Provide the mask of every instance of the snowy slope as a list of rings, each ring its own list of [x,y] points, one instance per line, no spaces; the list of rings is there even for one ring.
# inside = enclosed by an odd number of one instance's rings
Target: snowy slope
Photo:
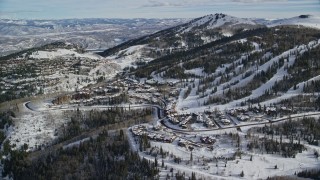
[[[244,19],[231,16],[223,14],[211,14],[194,20],[187,24],[188,25],[186,28],[183,32],[190,32],[192,29],[202,27],[200,26],[204,26],[204,29],[212,29],[224,26],[229,27],[234,27],[238,25],[258,25],[255,22],[248,19]]]
[[[141,37],[142,38],[133,39],[113,48],[108,49],[100,54],[103,56],[109,56],[114,55],[118,52],[128,48],[141,45],[145,45],[150,48],[155,49],[152,51],[165,52],[171,52],[169,53],[185,50],[203,45],[220,39],[226,36],[231,36],[238,32],[252,29],[256,29],[265,26],[257,23],[249,19],[244,19],[231,16],[223,14],[212,14],[198,18],[192,20],[187,23],[171,28],[166,29],[153,34]]]
[[[259,23],[267,25],[268,27],[272,27],[282,25],[302,25],[308,27],[316,28],[320,29],[320,17],[311,15],[306,16],[308,17],[300,16],[289,18],[283,19],[269,20],[265,20],[259,19],[261,20],[256,20],[257,23]]]
[[[217,86],[216,85],[217,91],[213,95],[219,96],[223,96],[223,93],[227,90],[223,87],[239,88],[244,87],[250,82],[251,82],[255,75],[262,71],[266,71],[273,64],[278,61],[282,58],[287,58],[287,59],[283,66],[279,68],[273,76],[266,82],[257,88],[252,90],[252,92],[247,96],[237,100],[234,100],[228,103],[221,105],[215,105],[213,106],[219,109],[226,109],[238,106],[242,102],[262,96],[265,92],[267,90],[272,88],[278,80],[283,79],[284,76],[289,76],[289,75],[286,69],[294,64],[296,57],[295,55],[289,55],[293,52],[297,52],[301,55],[316,47],[320,44],[320,40],[319,39],[315,41],[312,41],[305,45],[296,46],[292,49],[287,50],[278,56],[275,56],[265,63],[261,65],[256,67],[252,66],[246,71],[232,78],[228,81]],[[210,108],[210,106],[204,106],[200,104],[204,102],[208,99],[208,96],[201,97],[195,93],[196,88],[192,88],[190,95],[186,98],[183,98],[187,88],[186,86],[180,93],[176,106],[176,110],[181,113],[188,112],[200,112]],[[262,103],[268,105],[279,101],[285,99],[302,94],[302,89],[306,82],[301,82],[297,84],[298,89],[294,90],[292,86],[288,91],[288,92],[279,97]],[[215,75],[216,74],[221,73],[225,73],[225,69],[230,67],[231,64],[224,64],[224,68],[217,68]],[[189,73],[195,71],[199,73],[195,73],[201,76],[201,69],[195,67],[195,69],[186,71],[185,73]],[[243,78],[247,72],[251,71],[253,72],[249,77]],[[212,92],[213,88],[207,89],[206,93],[209,94]],[[317,76],[307,81],[310,82],[313,80],[317,80],[319,77]],[[220,77],[217,77],[213,83],[220,81]],[[195,87],[199,86],[198,85],[198,81],[196,80],[194,81]],[[241,62],[242,58],[241,58],[234,62]],[[268,52],[263,56],[268,56],[269,52]],[[256,46],[253,52],[257,50]]]
[[[136,46],[132,46],[126,49],[120,51],[116,54],[115,55],[106,57],[107,60],[108,58],[112,62],[120,66],[122,69],[129,66],[132,66],[135,62],[140,61],[144,61],[148,62],[154,59],[148,57],[144,57],[143,55],[144,49],[147,45],[138,45]]]
[[[53,59],[59,57],[66,57],[70,56],[74,57],[78,57],[92,59],[99,59],[103,58],[95,54],[91,53],[87,53],[81,54],[77,52],[73,49],[69,50],[70,49],[55,49],[57,50],[49,51],[38,51],[34,52],[29,56],[30,58],[39,59]]]

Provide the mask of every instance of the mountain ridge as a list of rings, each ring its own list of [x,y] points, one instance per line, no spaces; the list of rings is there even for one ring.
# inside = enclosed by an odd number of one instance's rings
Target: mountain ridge
[[[152,48],[161,48],[161,41],[164,38],[166,42],[167,40],[171,42],[171,44],[177,44],[171,49],[184,49],[193,48],[193,47],[206,44],[226,36],[229,36],[235,33],[250,29],[262,28],[265,25],[259,25],[252,21],[223,14],[219,14],[213,14],[201,17],[194,19],[189,22],[167,29],[159,31],[153,34],[130,40],[124,43],[104,51],[105,52],[98,53],[103,56],[109,56],[113,53],[126,48],[133,45],[139,45],[146,44],[151,41],[160,41],[152,44]],[[189,40],[190,35],[193,39]]]

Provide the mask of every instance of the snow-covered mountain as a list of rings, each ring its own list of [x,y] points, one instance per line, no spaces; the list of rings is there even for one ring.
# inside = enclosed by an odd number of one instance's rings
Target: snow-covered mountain
[[[300,25],[308,27],[316,28],[320,29],[320,17],[311,15],[301,15],[295,17],[283,19],[277,19],[273,20],[259,19],[254,20],[256,23],[263,24],[269,27],[279,26],[284,25]]]
[[[317,58],[319,50],[319,37],[320,29],[307,27],[317,27],[318,18],[311,16],[301,16],[289,19],[268,21],[243,19],[221,14],[214,14],[195,19],[187,23],[136,39],[128,41],[118,46],[107,50],[103,54],[108,60],[128,65],[132,63],[136,69],[132,69],[129,74],[139,80],[147,80],[162,84],[168,82],[172,84],[180,82],[179,98],[174,105],[178,111],[183,112],[187,109],[191,112],[197,112],[214,105],[222,109],[244,105],[248,103],[259,103],[267,105],[275,103],[282,103],[288,99],[294,100],[296,96],[307,94],[308,90],[304,87],[310,86],[311,81],[317,81],[320,75],[316,66],[309,62],[307,67],[302,66],[304,60]],[[308,26],[283,26],[281,25],[296,25],[298,24]]]
[[[181,31],[184,32],[189,32],[193,30],[200,29],[213,29],[220,28],[226,30],[227,30],[250,29],[255,28],[258,24],[253,21],[249,19],[244,19],[231,16],[223,14],[209,14],[211,15],[204,16],[193,20],[186,24],[181,26]]]
[[[132,46],[142,45],[146,45],[143,51],[147,58],[158,58],[164,55],[172,54],[172,53],[184,51],[190,49],[201,46],[208,43],[213,42],[227,36],[227,37],[231,36],[236,33],[252,29],[261,28],[265,26],[256,23],[248,19],[243,19],[223,14],[213,14],[205,16],[190,21],[187,23],[183,24],[167,29],[158,32],[153,34],[144,36],[140,38],[135,39],[128,41],[113,48],[111,48],[100,54],[103,56],[108,56],[113,55],[122,50],[124,50]]]

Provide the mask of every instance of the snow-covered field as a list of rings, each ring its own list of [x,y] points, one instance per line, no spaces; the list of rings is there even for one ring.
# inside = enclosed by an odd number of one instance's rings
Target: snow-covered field
[[[80,57],[84,58],[95,59],[102,59],[102,57],[97,55],[93,53],[87,53],[81,54],[77,52],[73,49],[56,49],[52,51],[38,51],[34,52],[29,56],[30,58],[39,59],[51,59],[55,58],[60,57],[68,58],[69,56],[72,57],[80,58]]]
[[[284,19],[266,20],[254,20],[258,23],[261,23],[266,25],[270,27],[272,27],[282,25],[300,25],[308,27],[316,28],[319,29],[320,27],[320,17],[311,15],[306,15],[309,17],[302,18],[298,16],[296,17],[288,18]]]
[[[57,133],[59,128],[68,121],[64,116],[63,112],[58,110],[52,111],[43,111],[47,109],[44,105],[49,103],[47,102],[34,102],[30,105],[35,111],[26,108],[25,104],[21,105],[19,112],[19,116],[16,118],[14,118],[14,126],[9,130],[8,134],[8,138],[10,141],[11,145],[15,145],[15,148],[19,148],[25,144],[29,145],[28,146],[28,151],[32,151],[36,150],[40,148],[44,148],[56,139],[55,133]]]
[[[123,69],[123,68],[133,66],[134,63],[138,61],[141,61],[148,62],[154,59],[146,57],[144,57],[142,53],[144,48],[147,46],[145,45],[136,45],[138,46],[133,46],[118,52],[116,55],[110,56],[106,58],[110,60],[114,63],[118,65]]]

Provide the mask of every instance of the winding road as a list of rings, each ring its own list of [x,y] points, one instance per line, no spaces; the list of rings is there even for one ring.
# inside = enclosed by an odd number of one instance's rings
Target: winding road
[[[54,110],[73,110],[77,109],[86,111],[96,109],[106,109],[114,107],[127,108],[152,108],[156,109],[157,116],[157,120],[165,127],[169,129],[173,133],[184,135],[192,134],[196,133],[198,134],[202,132],[214,132],[220,130],[237,128],[262,125],[276,123],[296,118],[308,117],[318,115],[320,115],[320,112],[313,112],[297,114],[276,119],[265,122],[261,122],[248,124],[240,124],[232,126],[217,128],[219,129],[197,130],[185,130],[173,128],[172,126],[168,126],[164,121],[168,118],[163,114],[164,108],[158,105],[154,104],[150,104],[128,105],[106,106],[70,106],[62,108],[62,106],[58,107],[41,109],[37,109],[33,108],[32,102],[29,101],[24,103],[24,105],[28,110],[36,112],[44,112]],[[107,126],[103,126],[93,130],[81,133],[81,134],[71,139],[59,143],[47,148],[45,151],[37,151],[31,152],[31,156],[29,156],[31,160],[36,160],[39,156],[43,156],[67,145],[75,142],[89,137],[93,137],[105,130],[110,128]],[[127,122],[127,124],[134,125],[135,122]],[[111,125],[112,126],[116,127],[116,124]]]
[[[281,122],[294,118],[310,117],[311,116],[320,115],[320,112],[312,112],[296,114],[291,115],[272,120],[268,120],[267,122],[261,122],[246,124],[237,124],[239,125],[234,124],[234,126],[220,127],[217,129],[195,130],[188,130],[178,129],[171,126],[168,126],[164,121],[168,118],[166,117],[165,117],[163,112],[164,108],[159,105],[155,104],[141,104],[131,105],[127,104],[129,105],[119,105],[97,106],[70,106],[63,108],[49,108],[48,110],[44,110],[41,112],[45,111],[56,110],[58,109],[63,110],[72,110],[76,109],[83,110],[89,111],[87,110],[101,109],[116,108],[114,107],[123,108],[155,108],[157,113],[158,121],[165,127],[172,130],[174,132],[182,133],[203,132],[211,132],[220,130],[237,128],[255,126],[261,125],[270,124]],[[30,101],[24,103],[25,107],[30,110],[32,111],[39,112],[38,110],[32,109],[30,105]],[[161,101],[165,104],[166,104],[164,100]]]

